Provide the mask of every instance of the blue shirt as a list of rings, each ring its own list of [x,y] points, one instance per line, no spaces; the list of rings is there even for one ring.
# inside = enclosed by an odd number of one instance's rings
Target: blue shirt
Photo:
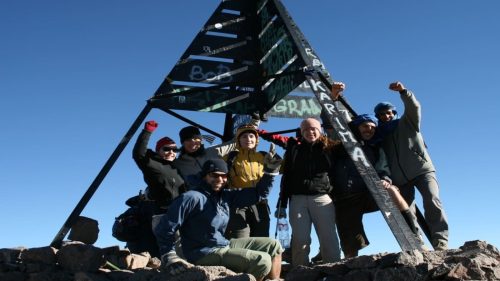
[[[262,200],[267,198],[272,187],[274,176],[265,174],[257,184],[256,188],[236,189],[224,189],[218,192],[213,191],[211,187],[204,181],[200,187],[182,194],[172,202],[167,212],[153,229],[159,246],[160,254],[163,255],[171,251],[175,250],[175,231],[180,230],[181,241],[183,254],[189,262],[195,262],[201,258],[212,252],[217,248],[221,248],[230,244],[224,235],[229,219],[229,211],[230,207],[235,208],[252,205]]]

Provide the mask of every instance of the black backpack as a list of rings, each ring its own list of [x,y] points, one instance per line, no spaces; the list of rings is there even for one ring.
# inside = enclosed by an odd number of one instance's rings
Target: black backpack
[[[115,218],[115,221],[112,227],[112,236],[123,242],[130,242],[140,240],[146,228],[148,231],[151,227],[152,215],[161,213],[153,200],[147,200],[143,193],[138,194],[140,195],[129,198],[126,203],[129,207],[126,211]]]
[[[143,223],[142,220],[142,216],[138,207],[134,206],[129,208],[123,213],[116,218],[112,228],[112,236],[120,241],[125,242],[129,242],[139,240],[142,227]]]

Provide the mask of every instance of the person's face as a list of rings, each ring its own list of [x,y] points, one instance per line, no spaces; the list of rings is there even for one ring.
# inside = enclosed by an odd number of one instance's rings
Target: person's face
[[[176,157],[178,149],[175,145],[166,145],[162,147],[161,146],[159,153],[163,159],[167,160],[168,161],[173,161]]]
[[[393,111],[391,109],[387,109],[380,112],[379,111],[378,117],[380,121],[385,122],[391,121],[394,117],[395,116]]]
[[[242,148],[248,149],[252,149],[256,147],[257,138],[256,138],[255,134],[254,134],[250,132],[244,132],[246,133],[242,133],[239,138],[239,143]]]
[[[212,190],[217,192],[221,190],[226,185],[227,181],[227,174],[220,172],[214,172],[207,174],[205,177],[206,182],[212,187]]]
[[[198,150],[201,146],[201,138],[197,136],[194,137],[189,139],[184,140],[183,142],[183,146],[186,152],[188,153],[192,153]]]
[[[366,141],[371,139],[374,135],[376,130],[376,126],[374,123],[370,122],[365,122],[361,124],[360,124],[358,128],[362,139]]]
[[[318,128],[317,127],[313,127],[306,125],[305,125],[303,129],[301,131],[302,136],[307,142],[312,143],[313,143],[318,140],[321,135],[321,134]]]

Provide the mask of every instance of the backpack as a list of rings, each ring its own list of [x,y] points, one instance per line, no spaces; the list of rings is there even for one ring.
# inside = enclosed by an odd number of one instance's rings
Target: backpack
[[[115,221],[112,227],[112,236],[123,242],[130,242],[140,240],[145,230],[151,228],[151,220],[153,215],[160,212],[158,211],[154,201],[147,200],[142,192],[137,196],[131,197],[125,202],[129,207],[126,211],[115,218]]]
[[[123,213],[114,219],[115,221],[112,227],[112,236],[120,241],[125,242],[129,242],[139,240],[142,226],[142,216],[138,207],[134,206],[129,208]]]

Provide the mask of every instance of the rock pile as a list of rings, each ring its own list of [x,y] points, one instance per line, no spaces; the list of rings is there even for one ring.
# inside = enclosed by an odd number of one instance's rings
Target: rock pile
[[[285,280],[290,281],[300,280],[349,281],[389,280],[394,281],[455,280],[500,280],[500,253],[497,248],[483,241],[469,241],[458,249],[440,251],[387,253],[368,256],[362,256],[331,264],[325,264],[312,267],[299,267],[291,270],[286,276]]]
[[[255,280],[252,275],[235,273],[223,267],[214,266],[210,267],[195,266],[179,276],[170,276],[167,272],[162,272],[159,259],[152,258],[147,254],[133,254],[116,246],[105,248],[100,248],[80,242],[65,242],[59,250],[52,247],[0,249],[0,281],[44,281],[48,280],[63,281],[116,281],[120,280],[139,281],[180,280],[184,281],[199,280],[218,280],[222,281]],[[306,280],[337,281],[402,280],[500,280],[500,253],[497,248],[483,241],[469,241],[458,249],[443,251],[386,253],[369,256],[362,256],[335,263],[318,265],[310,267],[299,267],[287,270],[283,274],[285,281]]]

